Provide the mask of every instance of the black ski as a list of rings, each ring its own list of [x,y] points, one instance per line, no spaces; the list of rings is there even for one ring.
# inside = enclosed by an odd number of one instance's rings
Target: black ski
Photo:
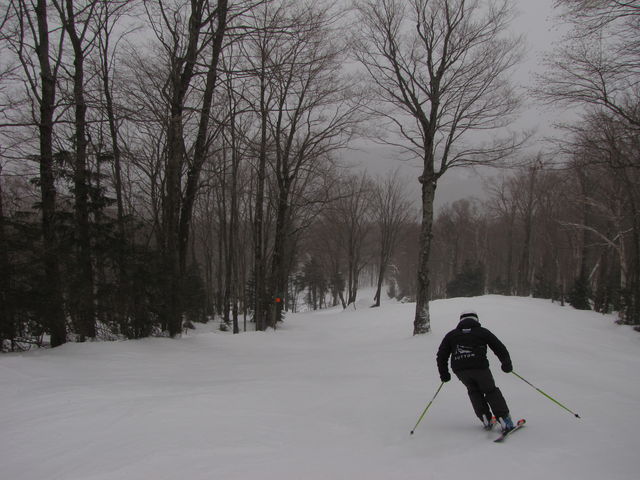
[[[509,436],[516,431],[524,427],[527,420],[523,419],[519,419],[521,420],[518,420],[515,427],[509,431],[503,432],[501,434],[498,438],[493,441],[497,443],[503,442],[508,436]]]

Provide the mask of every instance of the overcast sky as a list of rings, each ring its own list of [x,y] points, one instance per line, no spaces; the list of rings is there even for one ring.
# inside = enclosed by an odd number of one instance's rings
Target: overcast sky
[[[542,71],[541,59],[544,53],[549,51],[560,36],[558,22],[554,20],[556,13],[553,8],[553,0],[513,0],[519,13],[512,25],[514,32],[525,35],[526,55],[514,75],[515,82],[524,89],[532,84],[534,73]],[[361,143],[367,151],[346,153],[344,157],[350,159],[373,175],[382,174],[399,166],[403,174],[412,180],[408,183],[415,183],[412,189],[419,201],[419,190],[416,178],[420,171],[418,163],[401,162],[393,160],[394,155],[392,149],[370,144],[370,141]],[[469,196],[481,196],[483,192],[483,177],[488,174],[468,169],[458,169],[449,170],[439,182],[436,197],[436,207]],[[560,113],[529,101],[523,109],[521,117],[516,126],[521,129],[536,129],[539,138],[553,133],[553,123],[558,120]],[[542,141],[534,141],[530,148],[533,152],[543,148]]]

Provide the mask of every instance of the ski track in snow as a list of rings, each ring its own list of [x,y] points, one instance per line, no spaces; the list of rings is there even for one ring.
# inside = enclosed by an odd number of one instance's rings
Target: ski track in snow
[[[16,480],[151,480],[270,479],[286,480],[383,479],[496,479],[507,478],[560,480],[636,480],[637,471],[638,408],[640,404],[640,334],[627,327],[615,325],[613,316],[575,310],[543,300],[515,297],[487,296],[472,298],[443,300],[431,302],[431,334],[411,336],[415,305],[387,302],[377,309],[362,300],[355,311],[330,310],[290,314],[277,332],[222,333],[209,324],[182,338],[63,345],[55,349],[0,356],[0,478]],[[413,435],[408,434],[440,384],[434,353],[445,333],[456,325],[460,311],[470,308],[478,311],[480,322],[507,344],[516,372],[583,417],[578,420],[515,376],[502,373],[495,355],[489,353],[492,371],[509,404],[514,419],[527,418],[527,426],[503,444],[492,443],[498,432],[484,432],[473,414],[464,387],[455,378],[444,386]]]

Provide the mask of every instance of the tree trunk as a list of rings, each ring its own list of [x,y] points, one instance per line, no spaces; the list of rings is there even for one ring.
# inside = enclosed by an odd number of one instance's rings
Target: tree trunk
[[[105,112],[109,130],[113,160],[113,177],[116,199],[116,212],[117,242],[116,255],[117,295],[115,309],[116,320],[120,327],[121,333],[128,335],[128,326],[127,315],[128,307],[127,292],[129,288],[126,264],[127,236],[126,238],[121,159],[121,153],[116,116],[112,93],[112,86],[110,80],[109,43],[110,39],[110,31],[107,24],[108,18],[103,25],[104,36],[100,45],[100,62],[102,86],[105,99]]]
[[[379,307],[381,300],[381,294],[382,286],[386,272],[386,265],[388,261],[384,257],[384,255],[382,255],[380,260],[378,276],[375,296],[374,297],[374,307]]]
[[[275,311],[271,319],[271,327],[275,329],[277,322],[281,320],[282,310],[287,287],[287,265],[290,263],[286,261],[285,252],[287,250],[288,230],[288,206],[289,188],[285,179],[280,190],[277,210],[276,215],[276,223],[274,239],[274,248],[273,252],[271,273],[272,283],[271,301],[274,305]]]
[[[266,324],[264,302],[265,298],[265,268],[263,254],[263,248],[264,236],[263,232],[264,222],[264,194],[266,178],[267,143],[267,115],[268,115],[266,103],[265,66],[266,59],[263,52],[262,64],[262,69],[260,77],[260,99],[261,133],[256,181],[256,193],[254,227],[253,237],[254,243],[254,315],[256,326],[256,330],[261,331],[265,330]]]
[[[433,173],[427,175],[423,174],[420,178],[422,185],[422,218],[420,234],[417,280],[416,307],[413,334],[424,334],[430,332],[430,317],[429,313],[430,285],[429,259],[432,239],[434,202],[437,183],[437,179]],[[429,173],[428,168],[434,162],[427,160],[425,162],[425,173]]]
[[[513,278],[513,267],[514,247],[515,211],[515,204],[514,206],[509,214],[507,228],[508,228],[506,241],[507,241],[506,270],[506,290],[505,294],[509,295],[513,295],[514,291]]]
[[[588,259],[589,253],[588,247],[591,243],[590,239],[591,235],[590,231],[586,228],[582,228],[580,231],[580,256],[578,278],[588,279],[589,277]],[[580,197],[582,209],[582,225],[592,225],[591,205],[588,197],[589,193],[588,179],[581,167],[578,176],[581,189],[581,195]]]
[[[527,202],[523,213],[524,227],[524,242],[518,269],[518,295],[527,296],[531,294],[531,277],[530,272],[531,252],[534,210],[535,194],[537,172],[539,167],[537,163],[530,168],[527,198]]]
[[[228,258],[229,270],[228,281],[232,304],[232,310],[233,332],[235,334],[239,333],[238,316],[238,273],[237,256],[236,252],[240,249],[239,245],[237,232],[238,216],[238,185],[239,155],[237,151],[237,146],[235,142],[235,130],[232,125],[232,169],[231,174],[232,178],[231,191],[230,219],[228,249]]]
[[[227,199],[229,190],[227,186],[228,184],[227,147],[225,146],[223,150],[222,166],[220,173],[221,180],[220,187],[221,192],[219,203],[220,226],[219,230],[220,244],[219,267],[220,271],[221,313],[224,323],[228,324],[230,320],[230,280],[232,269],[230,259],[231,240],[230,233],[230,219],[226,217],[230,213],[227,204]]]
[[[187,153],[184,149],[183,115],[185,106],[185,99],[193,77],[198,54],[201,32],[204,26],[203,17],[204,2],[193,0],[191,4],[191,15],[189,21],[188,39],[183,56],[176,55],[171,59],[170,82],[171,86],[170,113],[167,128],[167,155],[165,175],[164,222],[164,257],[165,277],[164,281],[165,303],[163,310],[163,322],[172,338],[182,331],[182,311],[181,292],[186,263],[191,216],[201,165],[206,155],[207,145],[206,138],[210,104],[206,97],[212,92],[216,73],[211,71],[213,65],[217,64],[215,47],[207,78],[207,82],[192,165],[189,171],[184,200],[182,196],[182,171]],[[227,14],[225,9],[218,11],[219,19]],[[226,5],[226,0],[221,0],[221,4]],[[225,30],[220,24],[219,29]]]
[[[38,0],[36,8],[39,38],[38,56],[41,74],[42,84],[40,107],[39,137],[40,159],[40,185],[42,201],[43,253],[46,280],[43,294],[45,301],[49,332],[51,336],[50,341],[52,347],[58,346],[66,342],[66,324],[61,287],[61,280],[58,259],[58,240],[55,227],[56,207],[56,194],[53,169],[53,121],[56,87],[56,81],[53,75],[50,63],[47,11],[47,5],[45,0]]]
[[[216,286],[216,310],[217,314],[227,320],[225,317],[225,310],[226,306],[225,301],[225,270],[229,266],[225,264],[226,258],[227,228],[226,209],[224,205],[224,194],[218,202],[218,214],[219,218],[218,237],[218,246],[217,250],[218,254],[217,270],[216,275],[217,279]],[[222,188],[224,190],[225,181],[223,179]]]
[[[200,179],[201,171],[208,154],[209,140],[209,127],[213,97],[218,76],[218,65],[223,45],[223,41],[226,30],[228,4],[228,0],[219,0],[217,6],[217,29],[213,39],[211,57],[207,72],[206,81],[199,121],[196,141],[193,154],[193,160],[188,172],[184,198],[180,214],[179,235],[179,244],[180,270],[181,276],[185,273],[190,231],[194,205]]]
[[[87,338],[94,338],[96,334],[95,325],[94,280],[91,252],[91,242],[89,212],[89,183],[87,161],[86,113],[87,109],[84,94],[84,45],[76,30],[75,17],[72,0],[66,0],[66,14],[63,14],[64,25],[73,46],[74,56],[73,90],[75,107],[75,152],[74,183],[76,234],[78,246],[78,277],[73,294],[76,298],[77,318],[76,330],[82,342]]]
[[[2,182],[0,177],[0,352],[2,351],[2,347],[5,340],[13,340],[16,334],[15,330],[13,302],[13,297],[11,293],[12,279],[12,272],[11,265],[8,254],[9,250],[6,237],[3,205]]]
[[[640,322],[640,210],[638,207],[637,190],[629,180],[628,176],[625,174],[625,183],[631,188],[628,192],[629,202],[632,224],[632,250],[631,255],[633,259],[628,280],[630,289],[630,293],[629,297],[631,304],[626,306],[625,319],[626,323],[638,325]]]
[[[183,162],[182,139],[182,102],[180,98],[173,101],[170,110],[170,118],[167,133],[167,162],[165,174],[165,192],[163,209],[164,235],[164,247],[163,251],[164,263],[164,290],[163,329],[167,329],[172,338],[181,332],[181,322],[180,287],[182,283],[180,278],[179,233],[179,217],[181,194],[181,173]]]

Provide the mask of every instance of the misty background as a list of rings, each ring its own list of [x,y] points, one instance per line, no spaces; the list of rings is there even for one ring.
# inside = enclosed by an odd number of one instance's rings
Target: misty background
[[[288,313],[334,307],[353,308],[365,287],[373,287],[372,307],[386,296],[415,304],[414,335],[430,332],[429,302],[437,299],[488,294],[532,296],[604,313],[618,312],[620,323],[640,324],[640,208],[638,166],[639,3],[577,0],[531,1],[481,0],[368,0],[312,2],[273,0],[44,1],[11,0],[0,5],[0,299],[0,337],[3,351],[62,345],[68,341],[180,335],[196,323],[213,321],[235,333],[279,328]]]

